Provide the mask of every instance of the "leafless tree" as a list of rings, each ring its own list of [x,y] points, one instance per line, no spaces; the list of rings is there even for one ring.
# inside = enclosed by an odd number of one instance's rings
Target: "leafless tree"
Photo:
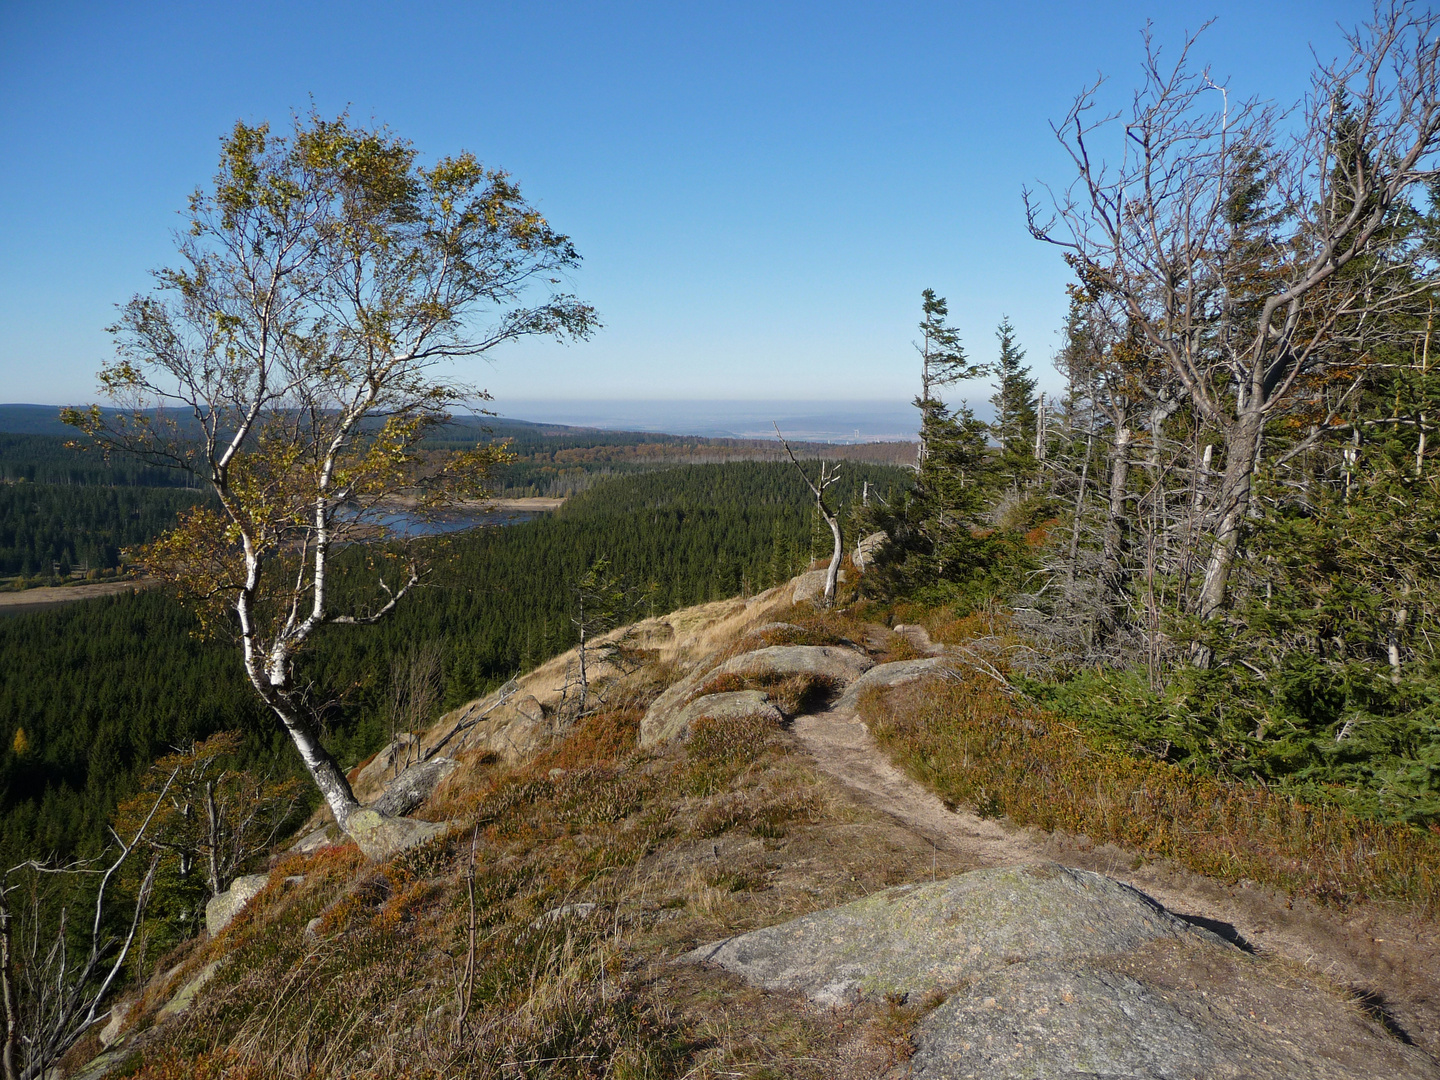
[[[387,710],[389,714],[394,776],[411,764],[425,759],[419,741],[419,734],[427,727],[440,700],[443,688],[442,651],[440,642],[432,640],[413,644],[392,658],[390,688]],[[408,744],[404,755],[399,754],[396,740],[404,733],[414,734],[415,741]]]
[[[827,606],[833,605],[840,564],[844,551],[842,532],[837,513],[826,504],[825,491],[839,480],[840,465],[821,461],[818,482],[812,480],[775,424],[776,432],[790,459],[813,494],[817,511],[831,530],[833,541],[832,555],[828,566],[822,602]]]
[[[1055,133],[1075,164],[1075,180],[1043,200],[1025,193],[1031,233],[1063,248],[1087,291],[1115,299],[1144,350],[1159,360],[1206,424],[1217,431],[1224,459],[1217,482],[1205,495],[1209,547],[1194,610],[1211,620],[1225,608],[1231,571],[1251,508],[1253,477],[1263,453],[1265,425],[1291,402],[1301,379],[1325,362],[1339,340],[1362,334],[1368,319],[1415,294],[1414,251],[1395,251],[1395,234],[1386,227],[1419,186],[1436,176],[1436,152],[1440,147],[1440,48],[1435,17],[1409,3],[1380,3],[1369,23],[1347,35],[1350,56],[1318,67],[1305,102],[1292,113],[1252,100],[1238,100],[1190,60],[1197,38],[1188,38],[1174,64],[1166,64],[1147,29],[1145,78],[1126,115],[1098,113],[1101,82],[1082,92]],[[1109,158],[1097,149],[1109,139]]]
[[[5,1080],[37,1080],[91,1027],[106,1017],[106,1002],[124,968],[147,908],[161,855],[155,851],[140,881],[124,938],[113,937],[108,927],[117,914],[113,888],[119,873],[137,850],[144,850],[146,834],[171,789],[167,781],[152,802],[150,811],[127,838],[112,832],[118,849],[107,865],[79,862],[57,866],[31,859],[0,874],[0,986],[5,1016],[4,1044],[0,1056]],[[95,883],[84,950],[79,956],[71,954],[75,939],[69,927],[70,906],[62,887],[93,878]],[[10,899],[24,887],[29,897],[22,917]],[[57,879],[61,887],[58,897],[44,885]]]
[[[277,779],[238,767],[236,760],[242,743],[240,732],[223,732],[161,758],[145,773],[138,793],[118,805],[114,816],[115,828],[122,832],[134,831],[148,818],[142,844],[173,859],[182,877],[199,868],[210,896],[226,891],[245,864],[268,850],[289,824],[300,802],[300,786],[295,779]],[[152,805],[158,791],[169,790],[158,812]]]

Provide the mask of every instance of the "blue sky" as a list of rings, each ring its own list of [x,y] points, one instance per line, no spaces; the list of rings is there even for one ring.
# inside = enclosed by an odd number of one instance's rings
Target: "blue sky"
[[[1136,81],[1146,18],[1167,43],[1214,17],[1197,55],[1236,91],[1290,102],[1302,93],[1314,48],[1327,58],[1340,50],[1340,29],[1368,13],[1368,3],[1305,2],[1176,4],[1102,3],[801,4],[407,3],[88,4],[0,2],[0,328],[0,401],[89,402],[116,304],[148,286],[148,270],[167,263],[186,194],[213,174],[219,137],[238,119],[286,124],[291,111],[309,107],[385,122],[429,156],[465,149],[512,173],[555,226],[571,235],[585,260],[571,286],[598,307],[606,326],[592,342],[567,347],[533,341],[502,350],[469,376],[505,399],[775,399],[904,401],[915,393],[914,338],[922,287],[945,294],[973,358],[992,355],[996,322],[1007,313],[1045,382],[1065,306],[1060,259],[1025,233],[1020,188],[1066,177],[1050,128],[1082,85],[1103,71],[1119,104]]]

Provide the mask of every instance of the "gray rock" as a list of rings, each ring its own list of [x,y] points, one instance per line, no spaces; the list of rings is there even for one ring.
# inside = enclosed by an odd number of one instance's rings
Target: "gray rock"
[[[1122,1080],[1249,1080],[1400,1080],[1437,1076],[1435,1059],[1387,1032],[1333,989],[1244,953],[1219,937],[1167,911],[1135,889],[1094,873],[1047,863],[970,872],[941,882],[889,889],[853,903],[696,949],[681,959],[712,962],[768,989],[800,993],[819,1006],[835,1006],[892,995],[929,1009],[914,1032],[915,1051],[905,1074],[921,1080]]]
[[[465,732],[459,743],[460,748],[490,750],[507,763],[512,764],[527,760],[552,742],[556,734],[556,725],[553,717],[547,714],[545,706],[533,695],[515,692],[501,699],[498,691],[442,718],[441,724],[452,724],[476,720],[475,725]]]
[[[648,747],[661,745],[677,737],[685,728],[677,718],[696,691],[707,681],[724,674],[758,675],[767,673],[781,675],[807,673],[829,678],[841,686],[847,685],[873,666],[873,661],[858,651],[841,646],[811,646],[777,645],[751,651],[732,658],[711,670],[699,670],[678,681],[657,697],[642,720],[639,733],[639,746]]]
[[[766,989],[800,992],[817,1004],[837,1005],[863,997],[918,994],[947,988],[1013,960],[1077,958],[1129,950],[1154,939],[1206,933],[1170,913],[1137,890],[1099,874],[1048,863],[973,871],[944,881],[890,888],[855,902],[695,949],[684,959],[714,963]]]
[[[310,854],[325,847],[332,846],[344,842],[332,824],[327,823],[301,837],[289,850],[294,853]]]
[[[1434,1077],[1436,1063],[1419,1049],[1394,1039],[1333,994],[1271,975],[1250,957],[1231,958],[1229,977],[1208,983],[1203,970],[1184,980],[1163,978],[1163,968],[1138,978],[1098,963],[1043,961],[1016,964],[992,971],[960,989],[920,1023],[909,1075],[920,1080],[947,1080],[952,1077],[999,1078],[1205,1078],[1209,1080],[1362,1080]],[[1263,985],[1263,1001],[1250,996]]]
[[[885,532],[879,531],[865,536],[858,541],[853,559],[856,569],[863,574],[870,568],[876,556],[889,538]]]
[[[944,1080],[956,1076],[1023,1078],[1036,1077],[1233,1077],[1240,1075],[1226,1065],[1245,1052],[1236,1039],[1217,1029],[1206,1030],[1154,991],[1129,976],[1107,971],[1087,971],[1065,963],[1018,964],[981,978],[931,1013],[921,1025],[910,1076],[927,1080]]]
[[[940,655],[946,653],[946,647],[933,642],[928,631],[924,626],[915,624],[898,624],[893,627],[893,632],[906,638],[920,651],[935,655]]]
[[[850,684],[835,704],[836,709],[855,709],[861,694],[871,687],[893,687],[924,678],[938,676],[947,666],[942,657],[928,657],[913,660],[900,661],[878,665],[867,671]]]
[[[401,732],[388,744],[374,755],[353,777],[352,788],[372,790],[420,759],[421,735],[409,732]]]
[[[547,910],[530,925],[537,929],[550,923],[567,920],[584,921],[592,917],[597,909],[597,904],[589,902],[582,902],[563,905]]]
[[[101,1049],[108,1049],[122,1040],[121,1032],[133,1006],[133,1002],[119,1002],[112,1007],[108,1021],[99,1033],[98,1037]]]
[[[207,964],[180,989],[159,1011],[156,1018],[161,1020],[186,1012],[193,1004],[195,999],[207,983],[211,980],[222,964],[223,960],[215,960]]]
[[[778,724],[783,723],[784,717],[769,701],[768,695],[761,691],[736,691],[702,696],[692,701],[681,709],[670,714],[664,726],[654,731],[654,738],[661,743],[688,740],[693,724],[701,718],[732,719],[748,716],[761,716]]]
[[[858,650],[838,645],[776,645],[748,652],[732,658],[714,670],[711,676],[729,673],[744,674],[774,674],[778,675],[809,674],[830,678],[840,684],[847,685],[874,666],[874,662]]]
[[[234,918],[252,898],[265,888],[270,878],[265,874],[239,876],[232,881],[230,889],[213,897],[207,902],[205,915],[207,931],[211,937],[218,935]]]
[[[123,1047],[105,1051],[82,1066],[77,1071],[65,1080],[100,1080],[127,1060],[128,1054]],[[59,1076],[58,1069],[52,1069],[47,1074],[46,1080],[50,1080],[51,1074]]]
[[[640,724],[638,740],[641,747],[651,747],[664,744],[676,735],[680,729],[676,723],[676,716],[711,672],[700,669],[677,681],[660,694],[650,706]]]
[[[376,861],[382,861],[445,833],[452,825],[447,822],[435,823],[400,817],[388,817],[371,808],[363,808],[351,813],[346,823],[346,831],[369,859]]]
[[[823,598],[828,570],[814,570],[801,574],[796,578],[792,593],[791,602],[797,605],[804,602],[817,602]]]
[[[386,816],[399,817],[421,805],[433,792],[442,780],[457,768],[457,763],[451,758],[437,757],[425,762],[411,765],[388,783],[380,797],[370,804],[372,809]]]

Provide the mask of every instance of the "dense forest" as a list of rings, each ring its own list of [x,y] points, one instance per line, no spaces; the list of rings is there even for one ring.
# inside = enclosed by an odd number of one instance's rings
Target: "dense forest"
[[[198,480],[176,470],[146,464],[128,455],[112,454],[108,458],[98,453],[86,452],[67,445],[72,439],[58,434],[16,434],[0,430],[0,483],[22,483],[76,486],[92,485],[131,487],[199,487]],[[0,406],[0,423],[4,422],[4,408]]]
[[[766,587],[801,570],[823,549],[812,549],[816,528],[808,492],[790,464],[734,463],[676,468],[612,481],[569,500],[559,512],[512,526],[472,530],[432,541],[430,578],[390,619],[368,628],[330,627],[301,662],[317,698],[334,702],[326,712],[329,744],[345,764],[376,750],[388,732],[387,702],[392,658],[414,643],[436,642],[442,653],[442,707],[458,705],[573,644],[574,586],[600,557],[656,612]],[[98,842],[106,817],[150,760],[174,747],[228,728],[246,731],[246,760],[263,768],[298,769],[288,742],[271,717],[261,714],[229,640],[200,638],[192,615],[163,590],[152,590],[0,620],[0,855],[71,851]],[[907,469],[847,465],[836,493],[842,506],[857,503],[862,482],[895,499],[911,479]],[[353,552],[349,569],[361,575],[360,552]]]
[[[147,542],[171,525],[179,512],[207,501],[204,492],[183,489],[128,486],[26,484],[0,484],[0,575],[68,577],[73,570],[96,571],[120,567],[123,548]]]

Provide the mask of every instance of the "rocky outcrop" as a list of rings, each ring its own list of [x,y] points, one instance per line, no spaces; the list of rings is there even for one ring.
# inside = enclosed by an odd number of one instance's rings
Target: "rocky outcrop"
[[[880,531],[869,534],[858,541],[853,559],[854,567],[863,574],[871,569],[875,558],[889,539],[885,532]]]
[[[388,783],[380,797],[370,805],[373,809],[384,815],[395,817],[403,815],[418,807],[431,795],[442,780],[455,770],[457,763],[451,758],[437,757],[410,766]]]
[[[407,818],[386,816],[371,808],[363,808],[351,813],[344,829],[365,855],[374,862],[384,860],[445,833],[452,826],[447,822],[428,822]]]
[[[916,624],[897,624],[892,628],[892,632],[906,638],[918,651],[933,655],[942,655],[947,651],[944,645],[933,642],[928,631],[924,626]]]
[[[927,657],[919,659],[900,661],[878,665],[865,672],[849,685],[835,704],[836,709],[855,709],[861,694],[866,690],[875,687],[889,688],[929,677],[939,676],[948,668],[943,657]]]
[[[423,747],[420,736],[409,732],[401,732],[388,744],[350,774],[349,778],[354,792],[359,799],[367,801],[384,788],[386,783],[412,764],[419,761]]]
[[[847,685],[874,666],[874,662],[861,651],[840,645],[775,645],[741,654],[723,663],[711,673],[711,677],[724,674],[759,675],[769,674],[782,676],[806,674],[828,679],[840,685]]]
[[[763,691],[738,691],[701,696],[683,707],[668,714],[662,723],[652,728],[651,736],[656,744],[688,740],[693,723],[703,718],[731,719],[749,716],[761,716],[778,724],[783,722],[783,716]]]
[[[522,691],[503,696],[498,691],[446,716],[437,727],[467,724],[454,746],[491,751],[506,763],[514,764],[526,760],[550,744],[556,733],[554,718],[546,706],[533,695]]]
[[[1150,940],[1202,933],[1134,889],[1098,874],[1049,863],[970,872],[944,881],[888,889],[851,904],[731,938],[689,953],[687,959],[715,963],[764,988],[797,991],[818,1004],[837,1005],[866,997],[881,999],[946,989],[1015,959],[1069,959],[1131,950]]]
[[[201,991],[213,977],[223,963],[223,959],[217,959],[205,965],[173,995],[159,1011],[156,1020],[162,1020],[188,1011]]]
[[[887,889],[854,903],[698,948],[682,959],[713,963],[767,989],[801,994],[818,1006],[840,1006],[862,999],[902,1001],[930,1010],[917,1025],[907,1075],[925,1080],[1112,1077],[1417,1078],[1433,1074],[1434,1063],[1325,987],[1268,965],[1171,912],[1136,890],[1099,874],[1047,863],[970,872],[945,881]]]
[[[238,876],[233,880],[229,889],[212,897],[207,903],[205,912],[206,928],[211,937],[218,935],[234,918],[253,897],[267,886],[269,878],[264,874]]]
[[[675,740],[686,728],[679,716],[705,683],[727,674],[750,676],[807,674],[826,679],[839,687],[848,685],[873,666],[873,661],[857,650],[842,646],[813,646],[777,645],[750,651],[734,657],[710,670],[701,669],[674,684],[660,695],[650,707],[641,722],[639,740],[641,747],[657,746]]]
[[[797,605],[806,602],[819,602],[823,597],[828,570],[815,570],[801,574],[795,579],[790,601]]]
[[[112,1007],[108,1021],[99,1033],[98,1038],[101,1048],[106,1049],[119,1043],[123,1038],[122,1033],[129,1015],[133,1008],[134,1001],[118,1002]]]

